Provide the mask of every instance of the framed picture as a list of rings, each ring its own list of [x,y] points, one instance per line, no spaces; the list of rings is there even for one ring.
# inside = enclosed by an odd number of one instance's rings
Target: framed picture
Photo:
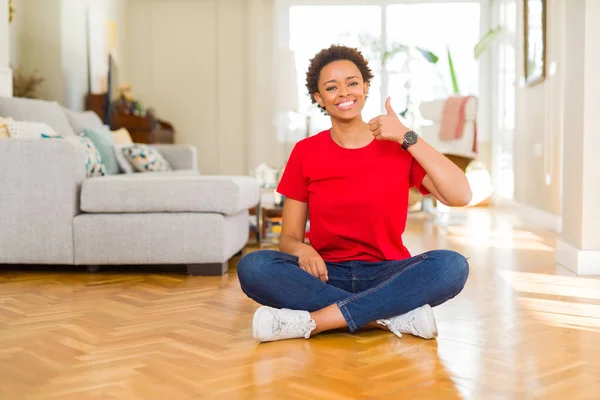
[[[524,0],[524,74],[526,85],[532,85],[541,82],[545,79],[546,59],[546,0]]]

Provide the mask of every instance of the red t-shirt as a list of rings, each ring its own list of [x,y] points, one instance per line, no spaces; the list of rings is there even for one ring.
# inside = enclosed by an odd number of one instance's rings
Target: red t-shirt
[[[356,149],[347,149],[340,146],[331,138],[330,131],[326,130],[314,136],[299,141],[292,151],[277,190],[282,195],[308,204],[310,217],[310,243],[325,261],[340,262],[353,260],[370,261],[401,260],[412,256],[401,240],[407,220],[409,188],[415,186],[423,195],[429,192],[421,184],[426,173],[420,164],[397,142],[374,140],[367,146]]]

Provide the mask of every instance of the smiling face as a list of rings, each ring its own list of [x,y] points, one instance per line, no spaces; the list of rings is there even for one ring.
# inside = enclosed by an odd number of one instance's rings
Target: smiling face
[[[361,113],[365,103],[368,90],[368,83],[363,80],[360,70],[353,62],[346,60],[340,60],[329,63],[321,69],[318,82],[318,92],[313,95],[320,106],[324,107],[329,115],[333,118],[344,120],[348,120],[361,117]]]

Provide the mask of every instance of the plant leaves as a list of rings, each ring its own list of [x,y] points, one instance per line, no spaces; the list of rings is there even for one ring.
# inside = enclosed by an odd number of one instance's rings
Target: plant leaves
[[[478,59],[483,52],[497,39],[504,29],[501,25],[493,29],[489,29],[488,31],[480,40],[474,47],[474,59]]]
[[[409,48],[408,46],[403,44],[393,43],[390,50],[384,52],[382,58],[382,65],[385,65],[388,60],[398,54],[407,52]]]
[[[448,65],[449,64],[450,73],[452,81],[454,93],[458,94],[460,93],[457,81],[457,78],[453,63],[452,57],[450,52],[449,45],[447,48]]]
[[[439,59],[439,57],[430,51],[427,50],[419,47],[415,47],[422,55],[427,61],[433,64],[437,63]]]

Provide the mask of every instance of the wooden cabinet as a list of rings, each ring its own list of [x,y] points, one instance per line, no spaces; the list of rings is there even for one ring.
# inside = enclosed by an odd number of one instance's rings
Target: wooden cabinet
[[[87,96],[86,109],[96,112],[103,121],[110,126],[110,130],[117,130],[121,128],[127,129],[135,143],[144,143],[148,144],[159,143],[172,144],[175,140],[175,130],[171,123],[160,119],[147,116],[142,116],[120,112],[115,110],[110,113],[110,118],[107,118],[108,109],[106,96],[102,94],[91,94]]]
[[[134,143],[145,143],[149,144],[156,143],[166,143],[170,144],[174,143],[174,130],[171,124],[165,121],[158,119],[154,119],[128,114],[114,112],[111,116],[110,125],[112,130],[116,130],[122,128],[126,128],[130,134]]]

